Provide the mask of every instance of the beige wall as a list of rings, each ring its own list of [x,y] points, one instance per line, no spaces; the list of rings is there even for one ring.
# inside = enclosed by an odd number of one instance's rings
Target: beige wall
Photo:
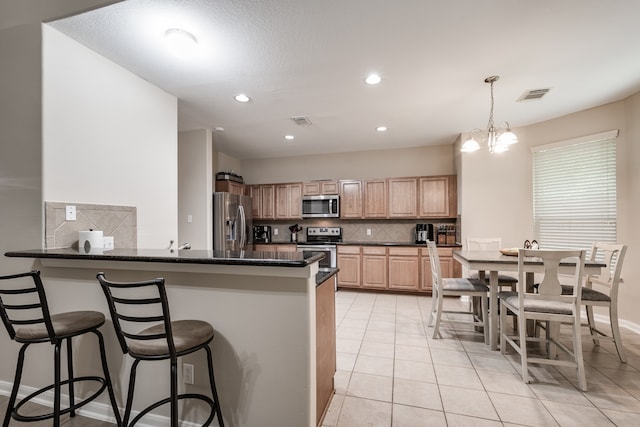
[[[500,236],[504,247],[519,247],[525,239],[533,238],[531,147],[579,137],[616,129],[620,130],[617,144],[618,202],[618,241],[630,245],[622,276],[626,283],[621,292],[620,318],[640,325],[640,314],[635,307],[640,299],[640,290],[632,285],[640,277],[636,261],[640,242],[639,233],[635,231],[633,221],[640,211],[640,191],[632,190],[631,182],[639,182],[635,165],[640,164],[640,152],[638,148],[640,133],[640,92],[626,100],[606,105],[514,130],[521,141],[508,152],[492,155],[484,148],[474,153],[456,153],[456,159],[460,165],[459,188],[461,198],[459,207],[462,217],[462,241],[468,236]]]
[[[427,146],[404,149],[369,151],[335,154],[316,155],[242,161],[242,174],[246,183],[253,184],[304,181],[323,179],[361,179],[387,177],[436,175],[456,174],[452,145],[441,145],[439,146]]]

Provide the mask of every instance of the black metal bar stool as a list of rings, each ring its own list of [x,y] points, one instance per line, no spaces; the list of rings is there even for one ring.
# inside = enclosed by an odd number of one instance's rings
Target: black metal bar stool
[[[134,360],[131,368],[127,400],[123,423],[126,427],[134,425],[151,410],[170,402],[172,427],[178,427],[178,399],[198,399],[210,405],[211,411],[203,426],[209,426],[216,415],[220,426],[224,425],[214,378],[212,354],[209,345],[214,336],[213,327],[208,322],[197,320],[185,320],[171,321],[165,287],[163,278],[137,282],[120,283],[108,281],[102,273],[98,273],[97,277],[106,296],[114,327],[123,352],[129,354]],[[170,377],[171,384],[170,397],[159,400],[143,410],[129,423],[133,400],[137,366],[140,361],[166,360],[169,359],[171,368]],[[206,395],[191,393],[178,394],[177,371],[177,358],[195,352],[201,349],[205,349],[207,356],[210,387],[213,399]],[[155,323],[141,331],[139,323]],[[152,307],[140,307],[143,305]]]
[[[3,427],[8,427],[12,418],[18,421],[29,422],[52,419],[55,427],[60,426],[60,417],[68,413],[73,418],[77,409],[90,402],[107,389],[117,424],[122,425],[109,374],[103,337],[97,329],[105,323],[105,317],[103,313],[95,311],[76,311],[50,315],[44,288],[39,271],[32,272],[0,276],[0,315],[11,339],[21,344],[12,391],[3,422]],[[16,404],[17,395],[20,384],[26,350],[32,344],[48,342],[54,346],[54,383],[42,388],[25,397]],[[98,340],[104,377],[94,376],[83,376],[75,378],[73,372],[72,338],[90,332],[95,334]],[[19,413],[20,408],[32,399],[52,389],[54,390],[54,403],[53,412],[47,414],[27,416]],[[80,381],[94,381],[100,384],[99,389],[77,404],[73,386]],[[61,381],[61,346],[66,340],[68,379]],[[67,408],[61,409],[61,386],[68,386],[69,404]],[[17,282],[15,286],[11,286],[9,280]]]

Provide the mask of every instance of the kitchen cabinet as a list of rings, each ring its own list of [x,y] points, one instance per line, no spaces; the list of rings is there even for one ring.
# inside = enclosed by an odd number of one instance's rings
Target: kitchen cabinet
[[[388,218],[417,218],[417,188],[418,190],[417,178],[413,177],[407,178],[389,178],[387,187],[388,191]]]
[[[232,194],[245,195],[245,188],[244,184],[233,181],[217,180],[215,183],[215,192],[228,192]]]
[[[389,278],[389,289],[396,289],[418,291],[419,289],[420,268],[419,251],[419,247],[391,247],[389,250],[388,260]]]
[[[443,176],[421,177],[419,180],[419,216],[422,218],[432,218],[457,217],[457,177],[455,176]]]
[[[359,288],[362,286],[361,281],[361,248],[358,246],[339,246],[337,248],[337,265],[339,269],[338,276],[338,287],[354,287]]]
[[[279,253],[284,252],[294,252],[297,250],[297,246],[294,244],[254,244],[254,250],[257,251],[275,252]]]
[[[334,392],[334,378],[336,370],[336,337],[335,314],[335,284],[336,276],[333,276],[316,287],[316,401],[316,426],[320,424]]]
[[[251,185],[247,187],[247,194],[251,197],[252,201],[252,219],[262,219],[262,191],[260,185]]]
[[[265,185],[260,185],[261,201],[261,215],[258,217],[261,219],[275,219],[275,186],[270,184]]]
[[[364,181],[364,218],[387,218],[387,183],[386,179],[370,179]]]
[[[289,183],[287,184],[277,184],[275,190],[275,215],[276,219],[302,219],[301,211],[302,183]]]
[[[340,218],[363,218],[363,182],[360,180],[339,180],[340,196]]]
[[[381,289],[386,289],[388,286],[387,251],[385,247],[381,246],[362,246],[362,287],[366,288]]]
[[[303,195],[330,195],[339,194],[338,182],[331,180],[324,180],[322,181],[317,181],[307,182],[303,183]]]
[[[438,252],[441,271],[443,278],[457,277],[461,277],[461,265],[453,259],[453,248],[437,248]],[[421,290],[431,292],[432,290],[432,277],[429,253],[428,248],[420,248],[422,277],[421,284]]]

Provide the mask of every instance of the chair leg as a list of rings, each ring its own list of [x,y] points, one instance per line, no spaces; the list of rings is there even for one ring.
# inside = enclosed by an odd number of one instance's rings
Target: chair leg
[[[431,308],[427,325],[430,327],[433,325],[434,316],[434,312],[436,308],[437,300],[438,296],[436,290],[432,290],[432,301]]]
[[[582,391],[586,392],[587,388],[586,375],[584,365],[582,350],[581,323],[580,315],[578,314],[574,317],[573,328],[573,335],[574,357],[577,368],[578,385]]]
[[[124,414],[123,421],[123,426],[128,427],[128,424],[131,413],[132,408],[133,396],[135,387],[135,383],[137,366],[140,361],[139,359],[135,359],[132,365],[130,373],[129,384],[127,395],[127,401]]]
[[[523,382],[528,384],[530,381],[528,371],[528,364],[527,341],[527,332],[526,325],[527,323],[526,318],[518,319],[519,341],[519,351],[521,359],[521,363]],[[525,312],[521,308],[520,313]]]
[[[489,323],[488,306],[488,298],[485,292],[481,298],[481,307],[482,312],[483,328],[485,344],[490,345]]]
[[[590,305],[586,305],[585,308],[586,313],[588,322],[589,332],[592,338],[594,345],[599,346],[599,342],[598,335],[596,331],[596,326],[594,317],[593,312],[593,307]]]
[[[73,359],[72,342],[72,338],[70,337],[66,339],[67,345],[67,367],[69,383],[68,386],[70,414],[70,417],[75,417],[75,399],[74,395],[73,374]]]
[[[219,427],[224,427],[224,424],[221,409],[220,402],[218,396],[217,389],[215,383],[212,355],[208,345],[204,347],[207,354],[208,365],[210,386],[215,406]]]
[[[61,360],[60,354],[61,350],[60,348],[62,343],[59,341],[54,344],[54,390],[53,427],[59,427],[60,423],[60,413],[61,375]]]
[[[111,380],[107,362],[103,336],[98,330],[91,331],[97,336],[99,345],[102,366],[103,370],[103,374],[106,382],[108,392],[111,405],[114,412],[114,416],[116,420],[116,424],[118,427],[122,426],[122,421],[119,410],[116,400]]]
[[[3,427],[9,427],[9,425],[16,401],[20,383],[23,368],[25,351],[29,344],[24,344],[19,351],[12,391],[7,407],[5,415],[3,422]]]
[[[436,305],[436,314],[434,328],[433,338],[441,338],[441,335],[439,331],[440,324],[441,320],[443,305],[443,297],[439,293]]]
[[[619,328],[618,316],[616,308],[617,304],[611,304],[610,307],[609,314],[612,332],[617,352],[622,363],[626,363],[627,362],[623,347],[622,340]]]
[[[501,354],[506,355],[506,323],[507,315],[506,317],[507,308],[501,300],[500,304],[499,315],[499,324],[500,348]]]
[[[171,386],[170,394],[170,405],[171,427],[178,427],[178,407],[177,372],[177,359],[172,357],[171,362],[171,369],[170,388]]]

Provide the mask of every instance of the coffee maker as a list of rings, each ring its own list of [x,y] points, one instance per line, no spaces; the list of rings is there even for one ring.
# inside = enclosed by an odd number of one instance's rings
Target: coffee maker
[[[415,244],[425,244],[427,240],[434,241],[434,228],[433,224],[416,224],[415,231]]]
[[[271,226],[253,225],[253,243],[271,243]]]

